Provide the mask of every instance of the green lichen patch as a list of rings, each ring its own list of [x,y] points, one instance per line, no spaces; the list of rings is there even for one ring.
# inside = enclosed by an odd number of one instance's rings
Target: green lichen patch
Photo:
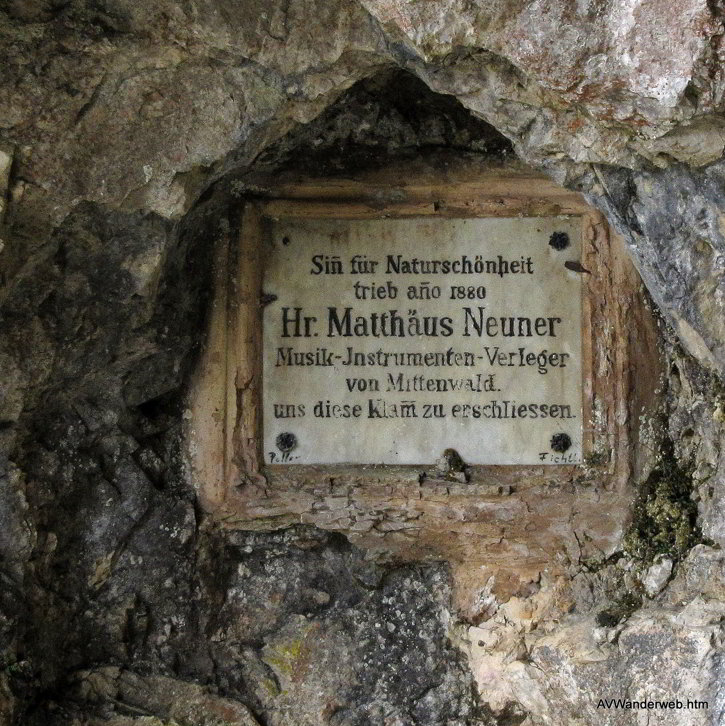
[[[672,447],[670,444],[663,453],[660,462],[643,486],[634,507],[632,524],[623,541],[625,553],[643,562],[650,562],[659,554],[667,555],[675,561],[681,560],[693,546],[702,541],[702,535],[696,523],[697,507],[691,496],[693,485],[691,475],[681,467],[675,459]]]
[[[303,653],[303,639],[291,640],[265,649],[264,661],[285,675],[292,676],[296,671],[298,663]]]

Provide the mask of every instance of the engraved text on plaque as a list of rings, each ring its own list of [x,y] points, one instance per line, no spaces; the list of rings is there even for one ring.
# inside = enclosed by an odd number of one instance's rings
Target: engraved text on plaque
[[[263,315],[263,408],[264,462],[270,464],[430,464],[447,448],[454,448],[468,464],[573,464],[581,462],[582,436],[581,294],[580,221],[579,217],[446,219],[437,217],[400,219],[273,219],[265,249],[263,290],[267,300]]]

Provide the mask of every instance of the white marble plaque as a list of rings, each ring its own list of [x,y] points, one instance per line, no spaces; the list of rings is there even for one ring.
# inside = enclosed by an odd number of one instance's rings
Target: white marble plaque
[[[456,450],[467,464],[505,465],[570,464],[581,462],[582,434],[581,301],[580,218],[542,218],[310,220],[288,219],[273,221],[265,246],[264,293],[263,334],[263,407],[264,461],[268,464],[433,464],[448,447]]]

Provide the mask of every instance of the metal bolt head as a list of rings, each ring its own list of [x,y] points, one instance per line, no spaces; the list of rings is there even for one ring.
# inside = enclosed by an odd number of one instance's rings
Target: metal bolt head
[[[552,450],[558,453],[564,453],[571,447],[572,443],[570,436],[565,433],[557,433],[552,436],[550,444]]]
[[[565,249],[570,245],[570,239],[568,233],[564,232],[554,232],[550,237],[549,242],[549,246],[558,251]]]
[[[298,442],[296,437],[293,433],[287,432],[283,432],[278,435],[275,442],[278,449],[283,453],[287,453],[296,448]]]

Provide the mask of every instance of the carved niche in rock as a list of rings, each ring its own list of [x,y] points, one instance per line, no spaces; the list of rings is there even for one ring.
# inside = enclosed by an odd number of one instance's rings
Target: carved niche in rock
[[[637,274],[602,216],[577,195],[518,164],[490,164],[473,157],[436,156],[350,176],[319,179],[291,175],[255,181],[260,194],[244,203],[240,239],[230,241],[218,254],[216,292],[207,345],[191,396],[188,438],[193,470],[204,507],[224,522],[247,528],[276,528],[301,521],[341,532],[380,556],[406,559],[445,558],[460,567],[515,570],[517,581],[582,555],[582,546],[601,553],[614,549],[627,522],[631,479],[648,455],[639,444],[641,422],[656,404],[658,377],[657,333]]]

